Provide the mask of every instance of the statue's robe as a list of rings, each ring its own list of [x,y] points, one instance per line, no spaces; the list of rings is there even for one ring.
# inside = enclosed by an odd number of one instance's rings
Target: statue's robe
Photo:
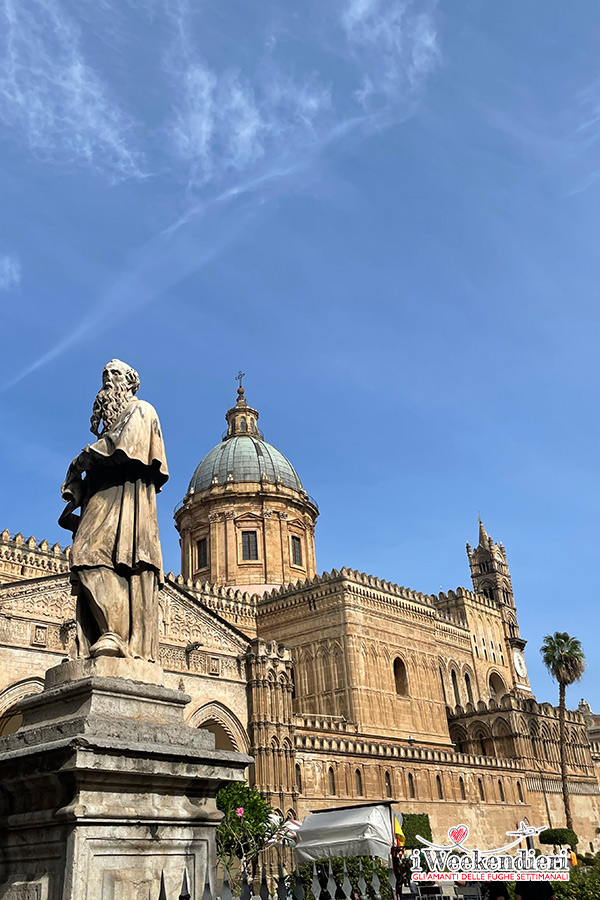
[[[146,401],[132,399],[111,429],[83,451],[86,471],[84,497],[81,516],[74,535],[71,559],[72,576],[78,587],[78,653],[85,657],[98,651],[136,656],[156,661],[158,657],[158,617],[157,588],[164,580],[156,507],[156,494],[169,478],[162,435],[156,410]]]
[[[160,584],[164,579],[156,507],[156,494],[169,478],[163,440],[157,413],[150,404],[142,400],[132,399],[113,427],[86,450],[91,460],[86,476],[86,497],[73,543],[71,559],[72,568],[105,566],[126,574],[145,564],[156,571]]]

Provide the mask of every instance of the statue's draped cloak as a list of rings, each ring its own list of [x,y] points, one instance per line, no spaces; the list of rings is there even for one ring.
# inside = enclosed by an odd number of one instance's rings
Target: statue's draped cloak
[[[86,497],[73,543],[71,562],[73,568],[105,566],[125,575],[144,566],[155,568],[160,584],[164,579],[156,507],[156,495],[168,478],[168,473],[164,445],[157,413],[149,403],[134,398],[128,404],[114,426],[85,451],[92,456],[92,465],[86,477]]]

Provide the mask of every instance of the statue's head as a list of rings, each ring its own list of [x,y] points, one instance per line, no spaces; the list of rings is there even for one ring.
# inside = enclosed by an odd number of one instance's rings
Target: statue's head
[[[95,398],[91,420],[91,432],[98,436],[100,423],[103,422],[103,431],[111,429],[121,414],[123,410],[137,392],[140,385],[140,380],[137,371],[123,361],[117,359],[113,359],[105,365],[102,375],[102,387]]]

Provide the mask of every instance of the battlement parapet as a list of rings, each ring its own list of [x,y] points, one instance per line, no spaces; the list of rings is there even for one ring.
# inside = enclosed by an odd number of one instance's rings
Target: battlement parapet
[[[513,759],[505,757],[482,756],[438,748],[409,746],[376,740],[353,738],[348,732],[356,727],[351,723],[345,723],[347,727],[342,727],[341,723],[332,722],[331,725],[323,720],[337,718],[316,716],[296,716],[295,746],[296,752],[309,751],[344,754],[356,756],[368,756],[370,760],[377,758],[383,760],[403,760],[410,763],[425,763],[447,765],[453,767],[458,765],[487,769],[516,771],[522,767]],[[318,732],[312,734],[305,732]]]
[[[547,702],[538,703],[534,698],[527,698],[519,697],[507,692],[500,700],[492,698],[488,701],[479,700],[476,704],[468,703],[464,706],[446,707],[448,717],[452,719],[483,715],[503,711],[514,711],[552,718],[558,720],[559,713],[558,708]],[[566,721],[573,724],[585,725],[585,720],[582,714],[576,710],[566,710]]]
[[[341,585],[348,584],[350,592],[355,588],[359,588],[356,592],[371,599],[378,599],[377,595],[384,595],[393,600],[421,607],[421,612],[433,620],[437,620],[451,626],[465,630],[468,626],[462,618],[435,607],[436,597],[413,590],[343,566],[340,570],[335,569],[327,572],[273,589],[261,597],[256,598],[258,612],[269,612],[286,609],[304,601],[308,597],[318,599],[338,591]]]
[[[71,550],[70,546],[62,547],[57,543],[50,545],[46,538],[38,542],[33,535],[26,539],[20,531],[13,535],[5,528],[0,534],[0,583],[28,579],[47,575],[61,574],[69,571]]]
[[[194,580],[190,578],[186,579],[180,574],[176,575],[170,571],[165,577],[170,581],[194,594],[201,602],[209,604],[216,609],[220,601],[223,608],[235,609],[250,615],[254,613],[258,596],[243,592],[235,588],[222,586],[208,582],[202,582],[198,579]]]

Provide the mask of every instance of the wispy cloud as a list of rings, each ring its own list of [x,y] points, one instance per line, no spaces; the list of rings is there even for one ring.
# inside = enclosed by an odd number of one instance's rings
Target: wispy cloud
[[[232,67],[217,70],[209,65],[203,56],[194,37],[191,8],[185,0],[173,0],[169,5],[171,15],[176,24],[174,40],[166,57],[166,69],[175,99],[171,119],[166,130],[170,136],[172,153],[177,161],[187,167],[188,187],[199,189],[211,183],[220,191],[227,178],[248,180],[249,174],[265,167],[283,170],[289,168],[289,159],[315,137],[319,123],[330,109],[332,101],[329,88],[313,73],[293,76],[267,56],[251,75]]]
[[[19,259],[14,256],[8,255],[0,256],[0,290],[6,291],[16,287],[20,284],[21,278],[21,265]]]
[[[209,64],[194,36],[194,17],[189,0],[165,0],[174,26],[166,67],[175,99],[171,121],[167,128],[174,156],[186,167],[189,189],[202,190],[208,185],[220,192],[227,181],[253,183],[273,172],[288,172],[296,167],[297,161],[310,159],[316,149],[329,144],[333,136],[345,133],[348,124],[356,127],[362,119],[375,125],[374,110],[388,112],[388,121],[411,110],[415,97],[440,58],[434,22],[435,0],[345,0],[337,5],[336,16],[319,14],[319,7],[307,4],[304,30],[291,10],[288,36],[293,35],[297,58],[286,41],[285,52],[277,53],[278,41],[266,18],[264,34],[264,56],[245,69],[229,67],[219,70]],[[312,55],[298,51],[312,45],[321,51],[325,72],[331,68],[331,61],[343,59],[347,65],[346,78],[335,83],[321,72],[298,62]],[[277,31],[287,33],[280,16]]]
[[[2,51],[0,55],[0,121],[36,155],[63,164],[83,165],[100,171],[114,180],[142,175],[142,157],[131,142],[133,124],[117,105],[105,81],[83,55],[79,27],[57,0],[0,0]]]
[[[316,0],[302,4],[302,14],[265,0],[259,25],[258,56],[241,53],[239,60],[210,52],[198,23],[198,7],[189,0],[154,0],[154,15],[164,14],[160,85],[168,104],[164,124],[154,130],[163,138],[146,148],[150,166],[161,174],[178,198],[177,212],[143,248],[74,328],[11,379],[4,390],[65,352],[71,346],[156,298],[186,276],[200,269],[238,235],[240,226],[331,145],[346,138],[349,133],[368,132],[401,120],[412,113],[419,93],[439,58],[434,22],[435,0],[337,0],[332,7]],[[25,126],[30,142],[121,176],[141,173],[139,159],[127,141],[133,127],[109,99],[107,89],[81,56],[75,27],[59,11],[58,0],[32,0],[51,26],[53,48],[25,12],[15,13],[14,0],[0,0],[11,13],[12,40],[20,44],[19,54],[10,46],[9,82],[0,82],[0,111],[9,109],[14,120]],[[35,84],[33,60],[39,53],[43,87]],[[64,61],[55,74],[50,63],[57,54]],[[70,139],[63,115],[76,132]],[[33,47],[21,46],[30,32]],[[137,0],[147,12],[146,0]]]
[[[420,86],[424,77],[428,75],[439,59],[439,50],[433,18],[434,4],[414,3],[409,0],[348,0],[341,14],[341,21],[358,71],[362,72],[361,86],[356,90],[356,98],[363,103],[381,98],[395,106],[401,100],[406,100],[407,88],[415,88]]]

